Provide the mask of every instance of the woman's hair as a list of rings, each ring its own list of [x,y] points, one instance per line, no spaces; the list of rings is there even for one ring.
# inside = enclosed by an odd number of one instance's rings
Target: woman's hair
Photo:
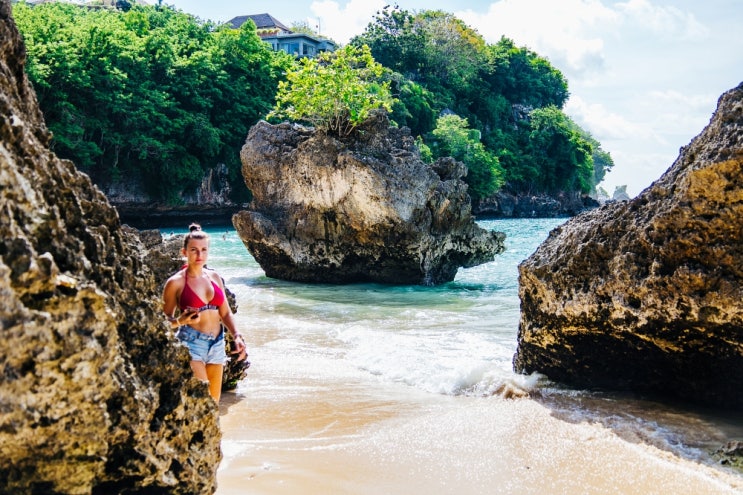
[[[186,249],[190,240],[193,239],[210,239],[207,233],[201,230],[201,226],[195,223],[189,224],[189,232],[185,235],[183,243],[183,248]]]

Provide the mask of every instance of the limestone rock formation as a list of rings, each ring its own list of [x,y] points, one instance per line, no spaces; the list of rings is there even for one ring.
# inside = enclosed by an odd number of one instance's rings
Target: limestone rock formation
[[[743,441],[735,440],[731,440],[711,454],[713,457],[719,460],[720,464],[729,466],[740,472],[743,472]]]
[[[146,188],[139,178],[124,178],[117,182],[100,185],[109,202],[116,207],[122,221],[138,228],[157,228],[189,225],[192,218],[199,218],[203,227],[212,224],[222,224],[240,209],[240,205],[233,203],[230,197],[231,186],[228,177],[227,165],[221,164],[206,172],[199,187],[189,194],[183,194],[180,198],[182,204],[178,206],[159,203],[155,201],[145,192]]]
[[[589,196],[576,193],[569,193],[563,192],[552,195],[516,195],[503,191],[499,191],[491,196],[480,200],[473,210],[478,217],[497,218],[551,218],[563,216],[573,216],[585,211],[599,206],[599,202]]]
[[[233,223],[242,240],[269,277],[306,282],[345,283],[363,281],[398,284],[437,284],[453,280],[459,267],[471,267],[491,260],[503,250],[504,234],[484,230],[475,224],[465,183],[460,178],[467,172],[463,165],[450,159],[439,160],[432,166],[422,162],[408,130],[391,128],[385,112],[378,112],[359,131],[355,140],[344,142],[321,132],[288,123],[276,125],[260,122],[252,128],[241,153],[243,176],[254,197],[250,210],[240,212],[233,217]]]
[[[24,72],[25,50],[11,16],[10,0],[0,0],[0,241],[0,477],[0,493],[27,494],[163,493],[174,494],[214,493],[216,469],[221,458],[218,411],[205,386],[192,377],[187,350],[169,335],[161,311],[154,277],[142,258],[143,244],[122,230],[116,211],[97,188],[68,161],[60,160],[47,148],[51,138]]]
[[[743,84],[721,96],[717,109],[706,129],[689,144],[663,176],[633,200],[609,204],[578,216],[553,231],[537,251],[520,265],[521,318],[514,367],[519,372],[542,372],[552,379],[584,387],[604,387],[657,392],[708,404],[743,409],[743,197]]]

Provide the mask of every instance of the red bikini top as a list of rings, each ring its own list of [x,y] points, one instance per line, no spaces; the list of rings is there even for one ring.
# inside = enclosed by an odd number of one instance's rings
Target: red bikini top
[[[211,300],[207,303],[201,300],[199,296],[191,289],[186,278],[185,285],[180,297],[179,304],[180,308],[182,311],[189,307],[196,308],[200,311],[207,309],[218,309],[223,303],[225,299],[224,293],[218,285],[212,281],[211,282],[214,289],[214,294]]]

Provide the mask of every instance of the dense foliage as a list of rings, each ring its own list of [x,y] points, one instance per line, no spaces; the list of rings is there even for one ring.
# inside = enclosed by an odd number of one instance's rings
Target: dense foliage
[[[437,120],[437,125],[432,133],[436,140],[434,144],[437,148],[437,156],[450,156],[464,163],[468,168],[468,173],[465,179],[469,186],[469,194],[475,201],[488,196],[497,191],[503,184],[503,172],[498,159],[494,154],[486,149],[480,141],[480,131],[469,129],[467,120],[455,115],[444,115]]]
[[[393,118],[399,125],[407,125],[435,157],[450,152],[449,145],[441,139],[451,133],[453,120],[436,120],[438,116],[453,113],[469,126],[479,131],[481,148],[470,147],[486,153],[477,160],[492,164],[475,169],[469,163],[470,173],[467,178],[473,198],[477,199],[505,179],[505,187],[517,193],[593,192],[596,184],[613,165],[610,155],[599,148],[600,144],[568,118],[561,110],[569,95],[566,79],[548,61],[528,49],[516,47],[510,39],[502,38],[495,44],[487,44],[478,33],[450,14],[439,11],[424,11],[415,14],[389,6],[378,13],[362,34],[350,41],[355,46],[369,46],[375,59],[390,70],[393,94],[400,100],[393,108]],[[495,171],[483,175],[482,170]]]
[[[47,123],[54,136],[53,147],[58,156],[71,159],[98,184],[108,184],[129,176],[140,180],[155,198],[177,205],[183,191],[194,191],[209,168],[221,163],[227,164],[233,184],[241,184],[239,151],[250,127],[272,108],[279,78],[290,62],[288,58],[274,53],[257,37],[253,23],[247,23],[239,30],[220,28],[169,8],[130,5],[124,10],[90,9],[63,3],[51,3],[34,6],[18,3],[13,6],[13,15],[26,44],[28,55],[27,72],[36,92]],[[245,193],[245,187],[241,185],[232,189]]]
[[[59,156],[71,159],[100,186],[130,180],[143,185],[153,198],[175,205],[198,186],[210,168],[226,163],[238,203],[247,199],[240,172],[239,151],[250,127],[263,116],[289,118],[318,126],[340,135],[351,133],[373,108],[386,107],[396,125],[409,126],[426,160],[451,155],[467,164],[469,191],[475,202],[502,187],[517,193],[592,192],[614,164],[601,145],[560,110],[569,96],[566,79],[546,59],[504,37],[492,45],[456,17],[440,11],[410,12],[387,6],[347,47],[315,59],[296,60],[281,52],[273,52],[257,35],[252,21],[236,30],[202,21],[169,7],[144,5],[122,1],[117,9],[91,9],[63,3],[14,4],[13,14],[28,49],[27,71],[54,139],[53,148]]]
[[[371,111],[380,107],[391,111],[392,99],[389,92],[389,83],[379,82],[384,68],[372,58],[368,47],[356,48],[352,46],[347,46],[334,52],[323,52],[316,58],[307,58],[301,59],[296,69],[288,71],[285,81],[279,82],[276,107],[268,116],[274,118],[286,118],[296,121],[302,121],[342,137],[350,134],[363,122],[368,118]]]

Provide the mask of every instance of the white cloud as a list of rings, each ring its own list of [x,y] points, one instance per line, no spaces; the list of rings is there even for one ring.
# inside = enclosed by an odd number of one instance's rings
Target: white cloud
[[[569,75],[584,77],[607,71],[607,45],[620,41],[632,46],[661,39],[667,41],[684,41],[704,39],[709,34],[708,29],[697,20],[694,15],[674,7],[658,6],[647,0],[630,0],[626,2],[613,4],[605,0],[499,0],[490,4],[487,12],[483,13],[468,9],[454,14],[479,31],[488,42],[494,43],[504,35],[546,57]]]
[[[675,90],[666,90],[664,91],[656,90],[650,92],[650,97],[667,105],[675,105],[687,107],[691,110],[698,111],[707,111],[709,107],[714,105],[719,96],[710,94],[700,95],[688,95]]]
[[[606,176],[600,185],[611,195],[617,186],[627,186],[627,193],[631,196],[637,195],[654,181],[661,177],[672,164],[676,157],[673,153],[641,153],[620,151],[612,154],[615,166]],[[639,183],[637,177],[647,178]],[[622,166],[617,166],[620,162]]]
[[[718,95],[705,94],[689,95],[673,90],[652,91],[649,96],[655,103],[659,110],[652,120],[655,126],[662,129],[670,136],[678,136],[687,137],[691,134],[698,133],[707,125],[716,105]]]
[[[708,35],[708,29],[699,22],[693,14],[682,11],[674,7],[652,5],[648,0],[631,0],[617,5],[617,11],[623,15],[624,21],[628,25],[644,28],[659,36],[669,39],[695,39],[704,37]]]
[[[319,20],[322,34],[329,33],[335,42],[345,44],[354,36],[362,33],[366,27],[373,19],[375,14],[388,3],[383,0],[350,0],[342,9],[337,1],[331,0],[313,1],[309,8]]]
[[[607,109],[604,105],[596,103],[589,103],[577,96],[571,96],[564,108],[565,112],[582,127],[589,130],[594,137],[600,141],[609,139],[620,140],[647,136],[650,132],[646,125],[630,122],[623,116]]]
[[[454,13],[467,23],[478,30],[488,42],[494,43],[503,35],[551,60],[553,64],[580,73],[600,70],[604,64],[604,41],[602,37],[616,26],[619,20],[618,13],[604,6],[601,2],[594,0],[562,0],[558,2],[551,0],[501,0],[491,4],[486,14],[474,12],[472,9]]]

